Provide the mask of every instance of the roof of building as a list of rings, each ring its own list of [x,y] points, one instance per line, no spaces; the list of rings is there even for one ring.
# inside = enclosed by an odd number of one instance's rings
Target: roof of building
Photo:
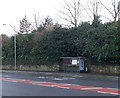
[[[86,57],[59,57],[62,59],[79,59],[84,58]]]

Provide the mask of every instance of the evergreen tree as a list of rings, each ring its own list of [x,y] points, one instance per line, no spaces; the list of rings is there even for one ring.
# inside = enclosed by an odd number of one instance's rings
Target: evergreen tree
[[[20,20],[20,29],[19,31],[21,34],[26,33],[30,33],[28,32],[32,31],[32,26],[30,22],[28,20],[26,16],[26,14],[24,18],[23,16],[23,19]]]

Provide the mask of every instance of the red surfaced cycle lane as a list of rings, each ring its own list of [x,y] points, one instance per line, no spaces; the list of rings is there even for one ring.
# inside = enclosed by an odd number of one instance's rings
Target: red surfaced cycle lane
[[[108,88],[99,87],[85,86],[70,84],[59,83],[49,82],[42,82],[38,81],[26,80],[20,79],[6,78],[0,78],[0,80],[5,81],[15,82],[20,83],[27,83],[37,85],[46,86],[51,87],[55,87],[69,89],[85,90],[88,91],[95,91],[101,93],[105,93],[109,94],[120,95],[120,89]]]

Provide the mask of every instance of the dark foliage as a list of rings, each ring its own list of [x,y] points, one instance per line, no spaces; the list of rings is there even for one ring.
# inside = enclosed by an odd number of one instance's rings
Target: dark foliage
[[[48,64],[46,65],[59,63],[60,57],[67,56],[82,56],[87,57],[93,64],[93,62],[97,64],[99,63],[114,64],[119,63],[120,58],[119,57],[119,40],[120,42],[119,36],[120,34],[119,25],[120,27],[119,22],[114,22],[102,24],[99,20],[96,24],[96,21],[98,20],[95,20],[92,25],[90,23],[86,22],[81,23],[77,28],[62,28],[60,25],[59,27],[55,25],[53,30],[42,30],[42,35],[41,33],[38,39],[37,37],[37,41],[34,41],[36,32],[34,30],[32,33],[24,35],[18,35],[17,38],[17,64],[26,64],[33,65],[40,64],[38,65],[44,64]],[[7,42],[3,44],[3,63],[12,63],[14,58],[13,38],[12,36]]]

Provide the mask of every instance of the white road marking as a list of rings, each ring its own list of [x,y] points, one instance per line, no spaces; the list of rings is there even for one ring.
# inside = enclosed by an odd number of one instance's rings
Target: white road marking
[[[52,80],[70,80],[71,79],[71,80],[76,78],[53,78]]]
[[[109,93],[100,91],[96,91],[99,93],[108,94],[120,95],[120,94],[116,93]]]
[[[93,89],[102,89],[102,87],[97,87],[93,88],[81,88],[82,90]]]
[[[71,84],[64,84],[67,85],[73,85]]]
[[[64,80],[61,78],[53,78],[53,80]]]
[[[13,77],[10,75],[3,75],[3,77]]]
[[[69,89],[71,88],[65,87],[58,87],[60,88]],[[56,85],[56,87],[57,87],[57,86]]]
[[[16,81],[11,81],[17,83],[19,82]]]
[[[63,78],[65,80],[74,79],[76,78]]]
[[[37,78],[44,79],[49,77],[40,77],[42,76],[39,77]]]
[[[62,87],[58,85],[50,85],[50,87],[55,87],[67,89],[71,89],[68,87]]]

